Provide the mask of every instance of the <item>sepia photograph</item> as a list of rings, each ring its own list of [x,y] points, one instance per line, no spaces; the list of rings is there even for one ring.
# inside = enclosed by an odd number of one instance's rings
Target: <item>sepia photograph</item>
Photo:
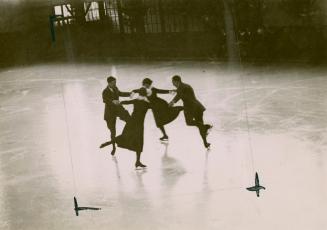
[[[0,0],[0,230],[257,230],[327,230],[327,0],[105,0],[101,1],[81,0]]]

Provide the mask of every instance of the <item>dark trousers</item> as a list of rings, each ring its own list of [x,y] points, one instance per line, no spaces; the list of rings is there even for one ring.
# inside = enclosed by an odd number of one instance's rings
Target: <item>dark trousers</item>
[[[207,143],[206,136],[206,135],[204,132],[204,126],[203,115],[203,111],[196,111],[192,112],[190,111],[184,110],[184,114],[186,123],[188,126],[197,126],[198,128],[202,139],[205,144]]]
[[[115,148],[115,142],[114,142],[116,135],[116,121],[118,116],[121,120],[122,120],[126,122],[130,119],[130,115],[129,115],[128,111],[121,106],[120,106],[116,109],[115,114],[111,114],[111,116],[107,119],[106,120],[107,126],[110,131],[111,135],[111,141],[113,141],[113,145]]]
[[[200,128],[204,125],[203,123],[203,111],[197,111],[195,112],[187,111],[188,110],[184,111],[185,120],[187,125],[190,126],[196,126]]]

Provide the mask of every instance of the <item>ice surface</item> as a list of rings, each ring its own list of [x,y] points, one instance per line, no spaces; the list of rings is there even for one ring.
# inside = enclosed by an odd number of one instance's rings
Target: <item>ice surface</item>
[[[326,156],[327,138],[327,84],[326,71],[318,68],[292,68],[266,67],[246,68],[242,70],[228,71],[225,64],[210,62],[145,62],[139,63],[118,62],[109,64],[64,64],[42,65],[4,69],[0,73],[0,229],[26,230],[77,229],[179,229],[222,229],[226,230],[257,229],[274,230],[278,229],[315,230],[327,230]],[[145,125],[145,143],[142,161],[149,166],[146,171],[134,171],[135,154],[118,148],[116,160],[110,157],[110,148],[99,149],[98,145],[110,138],[103,117],[104,105],[101,98],[101,93],[106,84],[105,78],[111,73],[116,74],[120,90],[131,90],[139,87],[143,77],[151,77],[158,88],[172,88],[170,77],[179,73],[185,81],[193,86],[198,97],[207,108],[204,119],[214,124],[214,128],[208,137],[213,146],[208,153],[203,147],[196,128],[185,126],[183,115],[166,127],[170,138],[168,146],[159,142],[160,132],[155,126],[152,113],[147,114]],[[253,185],[256,170],[259,174],[261,184],[266,187],[259,199],[245,188]],[[77,196],[80,206],[101,207],[102,211],[84,211],[76,218],[73,209],[73,196]],[[119,134],[124,124],[118,120],[117,125]],[[246,125],[246,105],[250,126]],[[162,96],[169,101],[172,95]]]

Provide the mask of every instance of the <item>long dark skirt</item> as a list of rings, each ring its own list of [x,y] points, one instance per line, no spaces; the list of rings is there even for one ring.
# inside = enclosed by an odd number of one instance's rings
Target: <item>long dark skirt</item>
[[[144,135],[144,129],[143,124],[138,124],[137,122],[133,122],[133,120],[130,120],[125,126],[123,130],[122,134],[116,137],[115,141],[120,148],[124,148],[133,151],[137,152],[141,152],[143,151]]]
[[[171,122],[176,119],[179,114],[179,112],[184,108],[181,106],[168,107],[170,106],[168,104],[164,99],[157,97],[150,100],[153,113],[154,117],[157,127],[159,127],[167,124]]]

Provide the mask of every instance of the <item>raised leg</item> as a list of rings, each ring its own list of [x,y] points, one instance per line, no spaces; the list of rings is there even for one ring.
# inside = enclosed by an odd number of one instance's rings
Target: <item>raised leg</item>
[[[113,144],[113,141],[107,141],[109,142],[102,143],[100,146],[100,148],[103,148],[109,145]]]
[[[201,117],[201,113],[199,116],[199,114],[195,114],[185,111],[184,110],[185,121],[188,126],[196,126],[200,129],[202,129],[204,125],[203,124],[203,120],[202,120],[198,118]],[[202,112],[201,112],[202,114],[204,113]]]
[[[207,132],[210,126],[211,125],[204,125],[203,118],[203,111],[196,113],[193,115],[190,114],[190,115],[185,114],[185,118],[188,125],[195,126],[197,126],[205,148],[209,148],[210,147],[210,143],[207,142]]]

